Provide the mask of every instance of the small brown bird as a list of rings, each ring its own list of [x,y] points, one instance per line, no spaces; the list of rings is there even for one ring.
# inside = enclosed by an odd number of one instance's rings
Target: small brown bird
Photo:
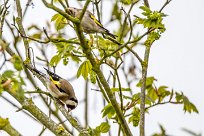
[[[93,33],[100,33],[108,35],[115,39],[117,36],[109,32],[110,31],[103,27],[103,26],[95,17],[90,11],[86,10],[86,11],[82,19],[81,25],[84,32],[88,34]],[[69,7],[68,10],[70,15],[74,17],[79,18],[82,12],[82,9],[78,9],[73,7]]]
[[[78,104],[78,101],[75,95],[74,89],[73,88],[71,84],[66,80],[62,78],[56,74],[52,72],[45,68],[43,68],[47,71],[48,75],[41,72],[36,69],[34,69],[35,72],[44,77],[47,85],[47,89],[49,90],[51,95],[62,103],[66,105],[68,109],[68,111],[70,111],[76,108]]]

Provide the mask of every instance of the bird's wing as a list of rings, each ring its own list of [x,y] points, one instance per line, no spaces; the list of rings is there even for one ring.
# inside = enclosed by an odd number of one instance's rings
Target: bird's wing
[[[103,28],[104,28],[102,24],[96,19],[94,15],[90,14],[90,18],[99,26]]]
[[[64,92],[70,96],[75,96],[74,90],[72,86],[67,80],[63,79],[61,79],[60,82],[60,91]]]

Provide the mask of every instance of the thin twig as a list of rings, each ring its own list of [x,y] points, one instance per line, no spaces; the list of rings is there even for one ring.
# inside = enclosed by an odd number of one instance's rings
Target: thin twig
[[[16,0],[16,4],[18,16],[16,19],[16,23],[17,22],[20,33],[23,33],[21,34],[26,35],[25,32],[24,28],[22,24],[22,22],[23,18],[21,5],[20,0]],[[29,47],[29,43],[27,39],[28,38],[23,38],[24,45],[26,54],[26,58],[29,59],[30,59]]]
[[[143,0],[145,5],[146,6],[150,8],[150,6],[148,0]]]
[[[127,49],[131,52],[132,52],[135,57],[139,60],[140,64],[144,63],[143,62],[143,61],[137,53],[138,52],[136,52],[128,46],[126,46]]]
[[[173,0],[166,0],[166,1],[162,7],[159,11],[161,14],[162,10]]]
[[[14,107],[18,109],[20,109],[20,107],[19,107],[13,102],[7,98],[5,96],[1,95],[1,99],[2,97],[3,99]],[[23,110],[22,111],[22,112],[31,118],[35,121],[38,122],[35,118]]]
[[[67,8],[65,4],[64,4],[62,0],[58,0],[64,9],[66,9]]]
[[[1,15],[0,20],[0,39],[2,39],[3,27],[5,19],[5,17],[8,11],[9,5],[7,8],[7,4],[9,0],[5,0],[7,1],[4,1],[3,10],[2,8],[2,13],[0,15]]]
[[[121,109],[123,112],[123,97],[122,90],[121,83],[118,72],[117,71],[116,69],[115,72],[118,82],[119,89],[119,93],[121,104]]]
[[[158,105],[171,104],[182,104],[182,102],[170,101],[164,101],[166,102],[162,102],[156,103],[147,107],[145,107],[145,110],[149,110],[147,109],[154,107]]]

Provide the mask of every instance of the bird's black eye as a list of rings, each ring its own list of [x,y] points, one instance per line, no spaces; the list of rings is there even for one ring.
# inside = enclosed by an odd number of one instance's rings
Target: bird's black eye
[[[69,13],[72,17],[73,15],[73,11],[71,10],[69,10]]]
[[[74,17],[75,17],[75,8],[71,8],[68,10],[68,14],[69,14]]]

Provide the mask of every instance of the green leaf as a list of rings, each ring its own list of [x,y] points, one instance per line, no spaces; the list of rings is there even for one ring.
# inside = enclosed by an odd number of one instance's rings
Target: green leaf
[[[159,34],[163,33],[165,31],[165,27],[162,21],[163,21],[163,17],[167,16],[163,13],[161,13],[157,11],[151,11],[148,7],[144,6],[142,6],[139,8],[143,10],[142,14],[146,17],[144,18],[137,17],[136,20],[136,21],[138,24],[142,24],[145,28],[153,28],[156,29],[152,32],[155,32]],[[152,41],[157,40],[158,40],[158,38],[156,38]]]
[[[101,58],[102,57],[105,55],[107,55],[111,53],[117,49],[118,47],[118,45],[114,43],[107,39],[102,38],[104,37],[98,36],[97,43],[98,43],[98,47],[100,54]],[[117,53],[112,56],[117,57]]]
[[[122,13],[119,6],[118,2],[115,2],[115,3],[113,7],[111,19],[111,21],[113,21],[117,19],[117,20],[121,20],[122,14]]]
[[[5,79],[9,78],[13,78],[14,74],[14,71],[8,70],[6,71],[2,74],[3,79],[4,78]]]
[[[140,94],[142,93],[138,93],[134,94],[132,98],[134,102],[135,101],[138,103],[136,104],[140,104],[140,96],[141,98]],[[155,102],[151,99],[153,98],[150,98],[147,94],[145,97],[145,104],[151,105],[152,102]]]
[[[132,2],[132,0],[120,0],[121,2],[122,3],[126,5],[130,5]]]
[[[68,58],[63,58],[63,64],[66,65],[68,64],[69,60]]]
[[[9,122],[8,118],[4,119],[0,117],[0,129],[3,129]]]
[[[55,55],[55,57],[54,55],[50,61],[50,66],[52,66],[52,67],[57,65],[60,61],[61,60],[61,56],[59,55]]]
[[[192,112],[194,112],[198,113],[198,111],[195,105],[189,101],[189,99],[185,96],[183,96],[184,107],[183,108],[186,113],[186,111],[190,113]]]
[[[164,100],[163,99],[171,94],[171,92],[166,89],[169,87],[165,86],[160,86],[157,91],[159,96],[160,96],[160,101]]]
[[[96,74],[92,69],[90,72],[90,79],[93,84],[97,83],[96,82]]]
[[[181,93],[176,92],[175,95],[176,93],[176,97],[175,97],[177,102],[182,102],[183,93],[179,94]]]
[[[179,102],[183,103],[184,105],[183,106],[183,110],[186,112],[190,112],[188,113],[194,112],[199,113],[199,112],[196,107],[192,102],[190,102],[188,98],[184,95],[183,95],[182,91],[181,93],[176,92],[176,101]]]
[[[61,57],[63,60],[63,64],[66,65],[67,65],[70,60],[72,60],[76,62],[77,63],[79,63],[81,61],[80,57],[77,56],[82,54],[82,53],[76,49],[76,47],[69,43],[63,42],[55,42],[52,44],[55,44],[58,51],[57,52],[58,57],[59,55],[59,60]],[[66,39],[58,38],[60,40],[64,40]],[[57,60],[58,60],[58,58],[53,58]]]
[[[140,115],[140,111],[139,108],[135,107],[134,106],[132,113],[130,114],[132,114],[129,119],[128,122],[131,123],[131,121],[134,127],[138,126],[139,122]]]
[[[93,129],[89,127],[88,129],[89,135],[90,136],[100,136],[100,132],[96,129]],[[80,133],[79,136],[84,136],[84,133]]]
[[[81,74],[85,80],[87,79],[88,75],[91,71],[92,70],[92,66],[89,60],[87,60],[83,62],[80,66],[77,72],[77,79]]]
[[[130,96],[123,95],[123,98],[126,99],[132,100],[134,99]]]
[[[142,93],[137,93],[135,94],[134,94],[132,98],[133,98],[134,101],[136,101],[140,100],[140,94]]]
[[[71,56],[72,60],[78,63],[82,61],[81,60],[80,57],[77,56],[72,53],[71,52]]]
[[[14,65],[14,68],[19,71],[21,71],[23,68],[22,62],[19,56],[15,55],[14,55],[11,60],[11,61]]]
[[[41,39],[41,35],[43,34],[40,33],[36,33],[32,35],[31,36],[31,37],[37,39]]]
[[[157,98],[158,100],[158,96],[155,89],[152,87],[150,88],[149,88],[147,92],[147,96],[149,96],[154,103]]]
[[[146,6],[140,6],[139,8],[143,10],[143,11],[147,13],[151,13],[152,11]]]
[[[1,85],[1,81],[0,84],[0,97],[1,95],[4,90],[3,91],[3,86]]]
[[[101,126],[96,127],[96,131],[97,130],[101,133],[107,133],[109,131],[110,127],[110,126],[107,122],[103,122],[99,125]]]
[[[58,13],[56,14],[52,17],[51,21],[54,21],[55,22],[55,26],[56,30],[60,30],[60,29],[64,28],[67,23],[66,19],[60,14]]]
[[[58,18],[60,14],[56,14],[52,16],[51,22],[57,20],[57,18]]]
[[[105,106],[102,110],[102,114],[103,112],[102,117],[103,117],[107,116],[109,119],[113,117],[115,115],[115,111],[111,103],[109,103],[109,104]]]
[[[146,88],[150,87],[150,85],[151,87],[153,83],[156,79],[153,77],[147,77],[146,80]],[[141,79],[136,86],[139,87],[143,86],[142,85],[142,79]]]

